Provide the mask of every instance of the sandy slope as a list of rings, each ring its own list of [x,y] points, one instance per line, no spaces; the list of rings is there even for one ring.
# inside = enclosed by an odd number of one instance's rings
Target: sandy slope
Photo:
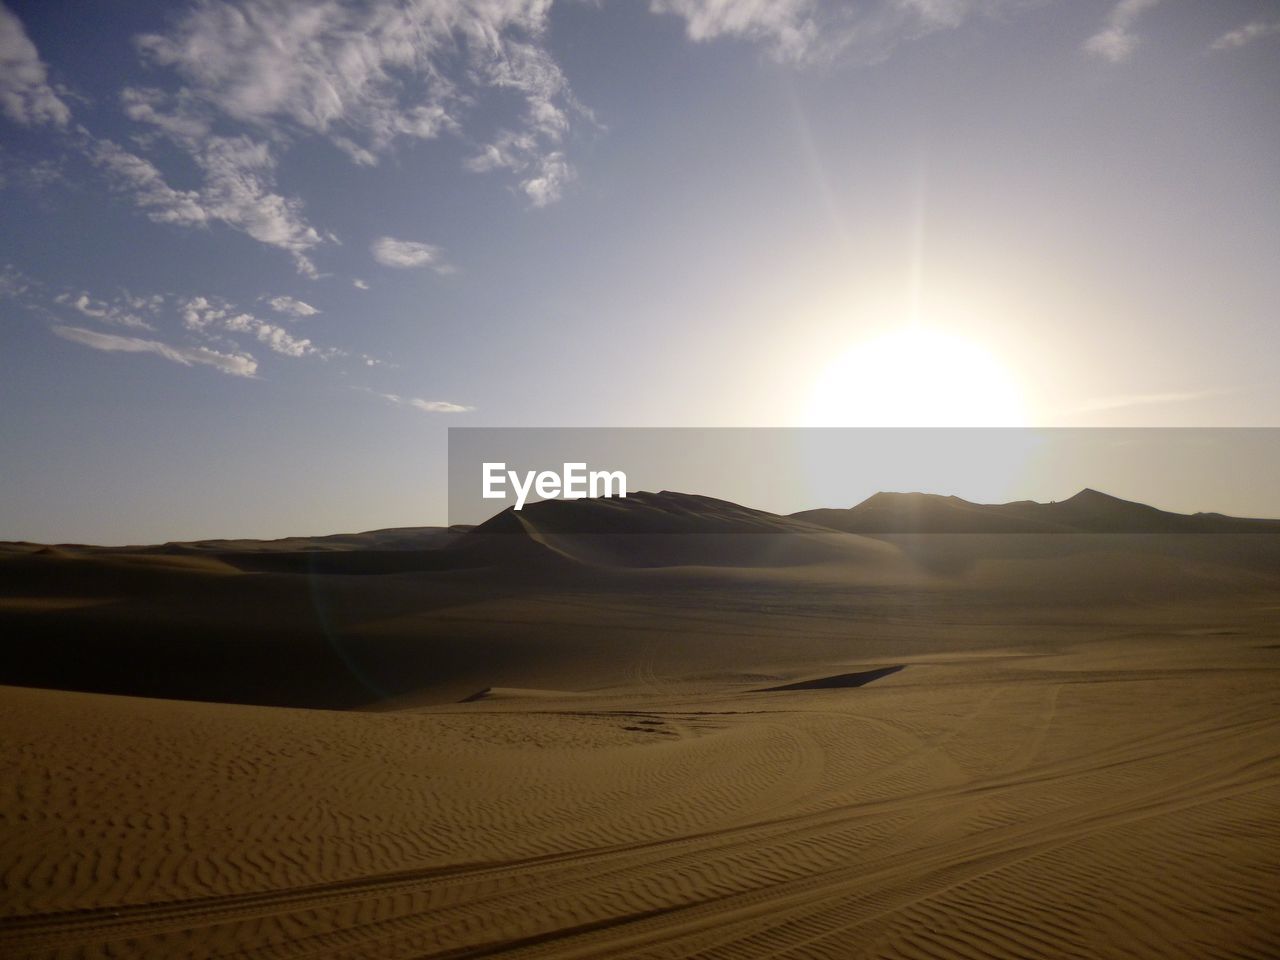
[[[193,549],[0,548],[0,679],[28,685],[0,687],[0,957],[460,958],[473,957],[1188,958],[1280,957],[1280,538],[1270,535],[908,533],[865,538],[702,498],[658,494],[631,504],[588,504],[588,516],[557,505],[420,545],[430,530],[315,539],[299,550],[212,543]],[[232,702],[134,698],[125,692]]]
[[[554,690],[500,690],[473,703],[371,714],[191,703],[8,688],[0,699],[4,739],[1,954],[6,956],[325,957],[1270,957],[1280,942],[1280,714],[1276,695],[1280,650],[1267,618],[1204,609],[1196,626],[1034,651],[1017,641],[1008,649],[900,658],[906,668],[858,689],[748,692],[762,682],[813,678],[744,665],[718,678],[665,678],[637,660],[633,686],[557,698]],[[845,673],[877,663],[841,663]]]

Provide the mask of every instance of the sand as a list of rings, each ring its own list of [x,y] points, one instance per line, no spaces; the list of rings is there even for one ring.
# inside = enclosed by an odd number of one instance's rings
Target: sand
[[[1280,717],[1276,693],[1280,648],[1239,635],[1116,639],[1054,654],[988,651],[981,656],[908,660],[904,669],[858,689],[658,694],[628,689],[556,700],[549,692],[416,711],[348,713],[184,702],[11,688],[0,699],[8,751],[2,789],[4,906],[0,952],[9,957],[185,956],[358,957],[548,956],[561,957],[1210,957],[1273,956],[1280,937]]]
[[[0,686],[0,957],[460,958],[479,957],[1271,958],[1280,950],[1280,579],[1265,541],[1052,537],[1053,543],[960,537],[940,542],[853,539],[847,559],[832,562],[828,543],[788,565],[589,567],[537,575],[517,567],[314,577],[241,570],[214,549],[192,566],[21,552],[0,616],[65,639],[93,622],[107,627],[77,641],[119,657],[118,637],[131,625],[156,632],[113,676],[147,671],[169,629],[203,611],[215,626],[270,639],[277,674],[245,691],[290,688],[298,703],[352,692],[301,666],[316,649],[306,631],[277,636],[299,618],[306,584],[347,667],[399,688],[336,710]],[[47,564],[112,563],[110,578],[73,576]],[[208,654],[209,631],[166,636]],[[556,550],[595,556],[600,551],[562,542]]]

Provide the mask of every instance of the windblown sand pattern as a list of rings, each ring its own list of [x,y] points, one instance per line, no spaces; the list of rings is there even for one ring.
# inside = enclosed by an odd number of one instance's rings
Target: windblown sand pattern
[[[1018,649],[904,661],[904,668],[859,687],[747,693],[739,682],[687,681],[663,696],[641,685],[557,698],[555,690],[498,690],[471,703],[381,713],[335,712],[183,702],[7,688],[0,703],[7,746],[0,845],[4,894],[0,954],[15,957],[832,957],[938,958],[1275,957],[1280,937],[1280,735],[1275,648],[1246,632],[1227,636],[1127,637],[1037,654]]]
[[[1092,493],[1046,513],[1021,504],[984,534],[963,502],[879,502],[823,521],[872,527],[916,516],[943,530],[867,537],[698,497],[660,493],[608,505],[543,504],[470,530],[387,532],[278,544],[210,542],[121,549],[11,545],[0,550],[0,632],[9,638],[0,686],[0,956],[18,958],[252,958],[256,960],[455,960],[468,957],[983,960],[1276,958],[1280,942],[1280,538],[1247,520],[1182,518]],[[1225,530],[1196,536],[1164,531],[1207,522]]]

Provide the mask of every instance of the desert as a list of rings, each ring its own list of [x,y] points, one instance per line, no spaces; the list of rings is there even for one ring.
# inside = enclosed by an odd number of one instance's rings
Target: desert
[[[1266,522],[1222,521],[1233,533],[1149,533],[1189,521],[1091,492],[1056,513],[1077,513],[1074,528],[1032,533],[978,533],[974,505],[915,495],[917,531],[898,516],[894,533],[857,534],[701,497],[664,493],[612,501],[541,502],[469,529],[390,532],[304,543],[202,543],[126,549],[9,545],[4,556],[6,660],[2,951],[10,957],[1269,957],[1277,944],[1280,783],[1277,688],[1280,542]],[[885,526],[884,498],[840,515],[844,526]],[[957,513],[968,533],[927,532]]]
[[[1280,3],[1270,0],[140,0],[0,0],[0,960],[1278,960],[1280,939]]]

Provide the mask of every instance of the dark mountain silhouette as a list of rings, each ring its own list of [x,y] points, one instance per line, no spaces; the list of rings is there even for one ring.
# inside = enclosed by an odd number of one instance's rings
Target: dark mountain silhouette
[[[1105,533],[1109,534],[1280,533],[1280,520],[1235,518],[1216,513],[1177,514],[1087,488],[1066,500],[1048,503],[1018,501],[1002,504],[977,504],[952,496],[918,493],[879,493],[848,509],[820,509],[797,512],[791,518],[845,532],[867,534],[968,533],[979,534],[1010,533]]]
[[[550,658],[589,665],[608,644],[642,647],[697,635],[731,636],[770,664],[799,643],[846,644],[869,624],[902,624],[949,604],[959,611],[1077,608],[1164,601],[1234,603],[1237,597],[1276,597],[1280,582],[1280,522],[1173,513],[1088,490],[1060,503],[973,504],[950,496],[882,493],[849,510],[808,511],[790,518],[707,497],[663,491],[613,499],[544,502],[502,512],[475,528],[389,530],[278,541],[210,541],[145,548],[0,543],[0,633],[9,639],[0,668],[0,683],[152,696],[346,708],[428,688],[453,699],[487,686],[559,687],[519,673],[521,665]],[[848,655],[822,645],[824,664]],[[1201,532],[1242,532],[1252,536],[1181,536]],[[494,675],[494,663],[506,664],[512,675]],[[930,536],[934,532],[968,532],[975,536]]]
[[[543,533],[568,534],[665,534],[790,533],[815,533],[815,526],[801,518],[784,516],[705,496],[668,491],[653,492],[637,491],[624,498],[593,498],[577,500],[549,500],[528,504],[521,512],[508,508],[472,530],[471,536],[526,531],[532,527]]]
[[[668,491],[640,492],[621,498],[600,498],[569,501],[551,500],[530,504],[521,511],[508,508],[459,538],[445,552],[471,562],[518,563],[541,557],[549,562],[571,562],[596,566],[649,567],[689,565],[735,566],[786,565],[834,559],[870,560],[882,553],[881,545],[858,538],[836,537],[830,528],[709,497]]]

